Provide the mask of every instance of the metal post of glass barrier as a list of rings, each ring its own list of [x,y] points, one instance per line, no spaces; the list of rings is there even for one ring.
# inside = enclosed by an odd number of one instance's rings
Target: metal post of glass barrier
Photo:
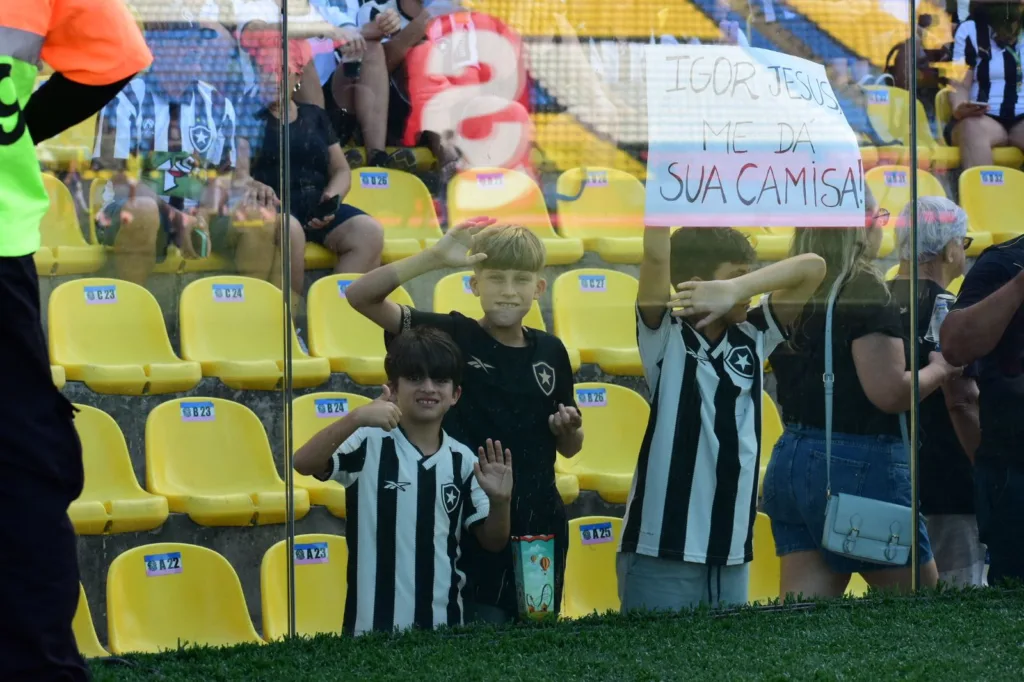
[[[909,418],[909,464],[911,483],[911,588],[916,592],[920,585],[920,554],[918,550],[919,536],[918,511],[919,501],[918,402],[919,393],[918,370],[920,362],[917,334],[919,313],[918,306],[918,213],[917,208],[918,186],[917,170],[918,166],[917,127],[917,76],[918,22],[916,14],[916,0],[909,0],[911,28],[907,53],[909,81],[909,132],[907,138],[910,149],[909,159],[910,193],[911,210],[907,213],[910,220],[909,231],[910,254],[909,335],[911,386],[912,391]],[[899,257],[899,244],[896,248]]]

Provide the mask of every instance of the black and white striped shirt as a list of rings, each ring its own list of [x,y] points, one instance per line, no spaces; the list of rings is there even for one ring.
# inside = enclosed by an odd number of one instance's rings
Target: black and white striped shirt
[[[710,342],[685,320],[665,314],[658,329],[649,329],[636,310],[639,350],[653,403],[629,497],[619,551],[712,565],[738,565],[752,560],[752,530],[755,516],[760,443],[763,360],[786,338],[771,310],[768,295],[757,308],[750,310],[746,322],[729,326],[719,341]]]
[[[1024,74],[1021,69],[1021,49],[1024,40],[1018,40],[1014,48],[1004,49],[995,42],[987,25],[971,20],[961,23],[954,36],[953,63],[964,64],[971,68],[974,74],[970,95],[970,100],[989,104],[988,114],[1004,119],[1010,119],[1024,114],[1024,99],[1018,95]]]
[[[334,452],[331,477],[346,487],[348,563],[347,574],[348,587],[343,625],[346,634],[459,625],[463,622],[462,590],[466,578],[459,566],[461,530],[487,518],[490,502],[474,477],[475,456],[468,448],[442,432],[441,448],[427,458],[407,439],[401,428],[386,432],[378,428],[360,428]]]

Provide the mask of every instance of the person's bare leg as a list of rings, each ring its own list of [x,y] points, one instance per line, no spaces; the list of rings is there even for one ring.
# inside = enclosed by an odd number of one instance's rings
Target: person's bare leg
[[[992,147],[1007,145],[1009,138],[1001,124],[987,116],[979,116],[964,119],[957,123],[953,129],[952,136],[953,143],[960,148],[962,169],[982,165],[991,165],[993,161]]]
[[[378,221],[367,215],[351,217],[327,235],[324,243],[327,249],[339,255],[335,268],[335,273],[365,273],[380,266],[383,246],[383,229]]]
[[[368,41],[362,62],[359,80],[354,83],[342,76],[340,66],[332,81],[332,91],[339,106],[354,113],[359,123],[368,155],[371,150],[384,150],[386,141],[387,115],[389,100],[389,77],[384,49],[378,41]]]
[[[237,230],[237,240],[235,248],[235,264],[239,274],[274,283],[280,285],[280,267],[276,268],[278,281],[274,282],[275,263],[279,265],[276,221],[267,221],[259,227],[250,227]]]
[[[288,235],[290,242],[290,252],[291,274],[290,279],[293,295],[302,298],[305,286],[305,261],[304,256],[306,240],[304,232],[301,225],[296,218],[290,217]],[[278,258],[280,258],[280,250],[278,250]]]
[[[860,573],[868,585],[875,589],[886,591],[910,592],[912,583],[912,568],[908,568],[880,570]],[[934,588],[938,581],[938,570],[934,559],[921,565],[920,576],[920,587],[927,588]]]
[[[1024,152],[1024,121],[1022,121],[1013,126],[1010,131],[1008,136],[1010,145],[1016,147]]]
[[[156,265],[156,247],[160,226],[160,215],[157,200],[150,197],[137,197],[126,202],[122,210],[121,223],[114,245],[115,270],[117,277],[143,286]]]
[[[793,598],[800,597],[807,599],[816,598],[839,597],[843,595],[852,575],[835,573],[828,568],[820,551],[815,550],[791,553],[781,557],[780,595],[784,598],[791,594]]]

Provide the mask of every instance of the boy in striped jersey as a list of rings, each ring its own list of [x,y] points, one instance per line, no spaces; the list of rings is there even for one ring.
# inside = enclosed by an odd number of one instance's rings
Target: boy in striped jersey
[[[384,364],[388,380],[379,399],[354,411],[321,431],[295,454],[295,469],[301,473],[338,481],[346,487],[348,560],[347,591],[343,630],[346,634],[459,625],[463,623],[462,589],[466,578],[460,566],[462,529],[471,530],[480,546],[494,553],[505,549],[510,533],[510,503],[513,485],[510,451],[491,439],[475,454],[441,429],[443,417],[460,398],[463,361],[460,350],[446,333],[426,326],[404,332],[391,344]]]

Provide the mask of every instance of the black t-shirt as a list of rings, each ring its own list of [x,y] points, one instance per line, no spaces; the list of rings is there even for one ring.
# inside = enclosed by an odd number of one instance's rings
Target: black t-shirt
[[[973,514],[973,468],[970,460],[964,451],[953,427],[942,390],[933,393],[921,402],[919,410],[919,439],[921,511],[925,514]],[[931,280],[919,280],[918,331],[912,336],[910,332],[910,280],[894,280],[889,287],[899,308],[905,337],[917,339],[921,367],[928,365],[928,354],[936,350],[936,344],[925,339],[929,327],[936,296],[950,293]],[[909,344],[907,344],[907,360],[909,368]]]
[[[289,124],[290,150],[290,212],[304,226],[313,216],[331,176],[330,169],[329,146],[340,143],[329,118],[324,110],[314,105],[297,104],[297,119]],[[254,179],[269,186],[280,196],[280,172],[279,168],[280,150],[279,120],[264,111],[262,116],[266,121],[261,145],[253,163],[251,173]]]
[[[852,345],[854,340],[875,333],[902,339],[903,333],[898,309],[891,299],[885,285],[869,273],[862,272],[855,275],[840,291],[833,315],[833,370],[834,376],[833,431],[839,433],[901,436],[898,416],[884,413],[869,401],[861,386],[853,360]],[[789,344],[780,345],[771,356],[770,361],[778,382],[778,396],[785,422],[820,429],[825,429],[824,388],[822,377],[825,368],[824,349],[825,306],[831,282],[822,287],[805,307]]]
[[[1014,315],[995,349],[977,362],[977,372],[980,395],[980,418],[982,438],[977,458],[1007,458],[1016,462],[1024,462],[1024,450],[1020,446],[1024,431],[1021,417],[1024,413],[1024,306]],[[1024,236],[986,249],[967,274],[954,309],[966,308],[980,302],[1006,284],[1024,268]]]

